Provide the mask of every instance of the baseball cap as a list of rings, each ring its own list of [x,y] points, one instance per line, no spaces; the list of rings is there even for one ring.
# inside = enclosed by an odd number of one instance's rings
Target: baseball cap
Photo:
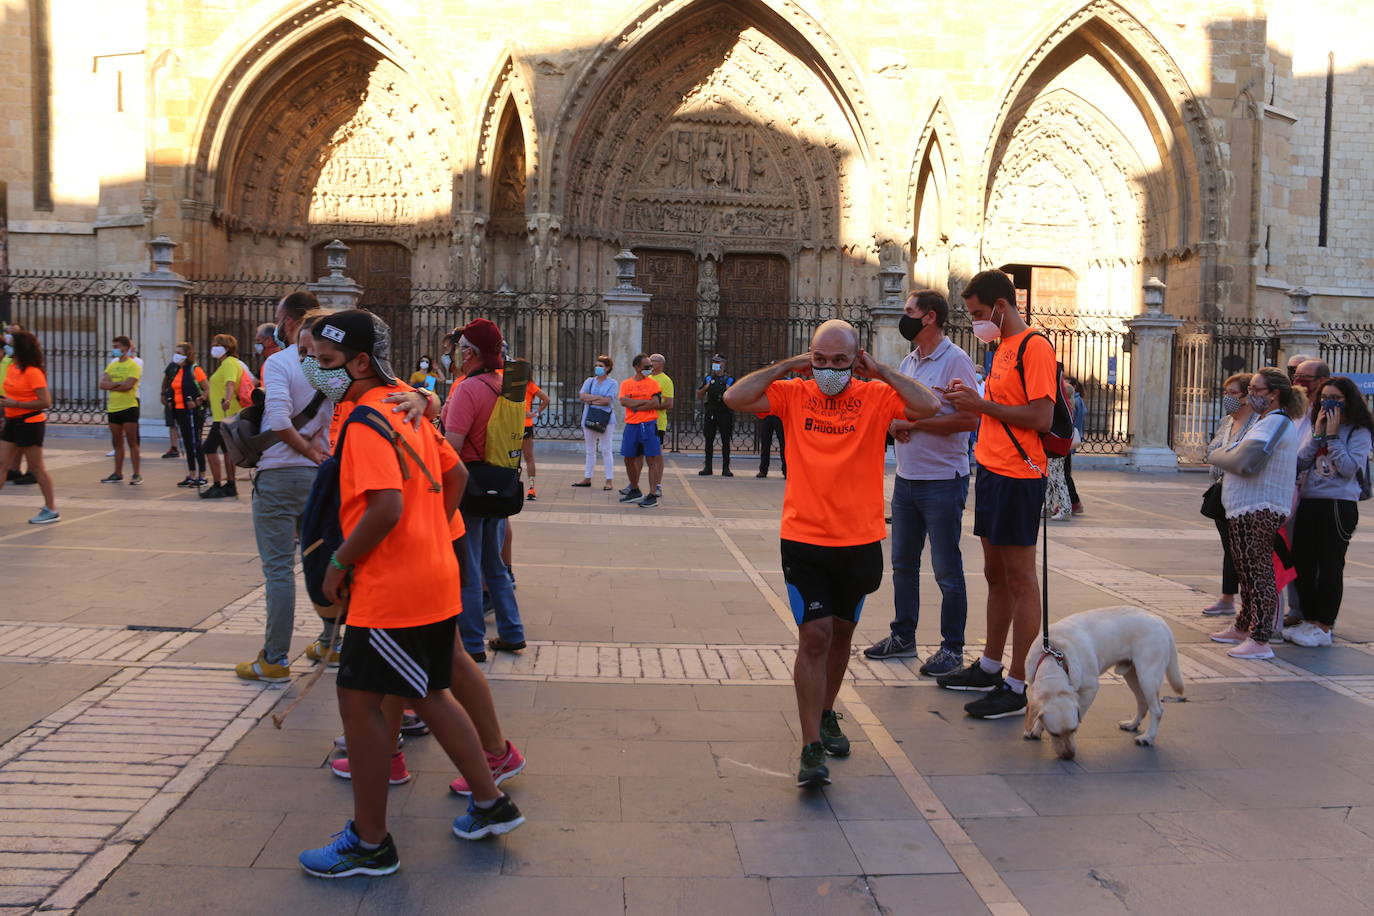
[[[320,319],[314,330],[314,336],[328,340],[340,346],[369,354],[376,374],[387,385],[397,385],[397,379],[390,363],[390,329],[380,317],[367,310],[355,309],[337,312]]]
[[[476,318],[457,332],[458,337],[466,339],[480,354],[486,367],[490,369],[501,368],[504,364],[502,353],[503,337],[498,327],[488,319]]]

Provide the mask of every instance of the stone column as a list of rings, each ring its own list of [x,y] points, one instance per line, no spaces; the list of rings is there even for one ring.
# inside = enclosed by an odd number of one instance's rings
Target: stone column
[[[880,301],[871,311],[873,326],[870,346],[873,357],[879,362],[895,369],[911,350],[911,344],[902,338],[898,330],[898,324],[903,314],[904,299],[902,289],[906,273],[901,267],[890,265],[879,271]]]
[[[1279,342],[1279,352],[1277,366],[1283,369],[1292,355],[1306,354],[1316,358],[1320,358],[1320,349],[1327,336],[1327,331],[1320,324],[1309,319],[1308,308],[1311,293],[1299,285],[1288,291],[1287,295],[1290,299],[1290,321],[1276,332]]]
[[[315,295],[323,308],[335,310],[344,310],[356,308],[363,294],[362,288],[353,280],[345,275],[346,259],[349,247],[336,238],[325,247],[329,274],[312,283],[307,284],[307,289]]]
[[[651,299],[650,295],[634,285],[637,257],[625,248],[614,259],[617,265],[617,285],[604,293],[609,333],[608,354],[614,362],[613,376],[619,381],[628,378],[633,374],[632,359],[643,351],[643,329],[645,309]],[[623,433],[624,422],[617,422],[617,432]],[[617,409],[615,414],[623,420],[623,412]]]
[[[185,295],[192,285],[187,279],[170,269],[176,244],[164,234],[148,243],[154,269],[137,275],[132,281],[139,291],[139,339],[135,341],[138,353],[145,362],[138,390],[140,405],[140,436],[144,438],[167,438],[160,397],[163,371],[170,362],[176,346],[185,336]]]
[[[1154,276],[1143,284],[1145,311],[1125,323],[1132,333],[1130,392],[1130,446],[1126,451],[1127,467],[1140,471],[1178,471],[1178,459],[1169,442],[1172,378],[1173,341],[1176,331],[1185,321],[1163,311],[1165,285]]]

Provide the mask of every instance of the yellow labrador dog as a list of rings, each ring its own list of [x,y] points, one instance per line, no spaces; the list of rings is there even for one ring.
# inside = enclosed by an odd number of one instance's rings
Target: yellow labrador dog
[[[1118,724],[1124,731],[1138,731],[1148,711],[1151,717],[1147,733],[1134,739],[1137,745],[1148,746],[1155,742],[1163,710],[1159,695],[1164,678],[1179,696],[1184,690],[1175,643],[1170,627],[1159,617],[1137,606],[1116,606],[1080,612],[1056,622],[1051,631],[1051,648],[1062,653],[1062,662],[1046,651],[1038,639],[1027,656],[1026,669],[1030,676],[1024,738],[1037,741],[1043,731],[1048,731],[1056,753],[1063,759],[1075,758],[1075,734],[1099,690],[1099,676],[1114,666],[1136,696],[1137,716]]]

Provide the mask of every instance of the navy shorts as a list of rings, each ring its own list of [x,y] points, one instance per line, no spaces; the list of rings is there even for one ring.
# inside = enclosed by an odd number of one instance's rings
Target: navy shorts
[[[339,687],[394,696],[422,698],[433,692],[448,689],[451,685],[457,616],[418,627],[381,629],[348,624],[340,652],[340,662],[336,682]]]
[[[973,534],[985,538],[992,546],[1034,546],[1037,542],[1047,483],[1045,478],[1013,478],[997,474],[981,466],[976,477]]]
[[[644,422],[625,425],[622,438],[621,453],[622,457],[653,457],[662,455],[662,446],[657,434],[656,419]]]
[[[880,588],[885,572],[881,542],[850,546],[823,546],[783,539],[781,543],[782,569],[794,618],[798,625],[827,617],[835,617],[855,623],[859,620],[865,597]]]

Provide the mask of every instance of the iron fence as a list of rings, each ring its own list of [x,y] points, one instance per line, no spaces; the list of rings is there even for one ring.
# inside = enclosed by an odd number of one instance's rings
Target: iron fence
[[[306,280],[272,277],[205,277],[192,279],[192,287],[186,292],[184,330],[186,341],[191,344],[197,360],[208,372],[213,371],[209,351],[213,338],[220,334],[230,334],[236,339],[240,358],[249,365],[255,376],[260,377],[262,358],[254,352],[256,330],[260,325],[274,320],[276,305],[285,295],[305,289]]]
[[[585,292],[557,293],[531,293],[503,289],[493,290],[415,289],[407,303],[369,305],[392,328],[393,365],[399,375],[407,379],[418,370],[419,359],[426,356],[444,377],[435,387],[445,397],[452,382],[440,362],[446,336],[478,317],[490,318],[501,329],[511,356],[530,362],[532,377],[550,399],[550,406],[538,417],[535,433],[542,438],[581,439],[582,402],[577,398],[584,380],[590,376],[597,356],[609,348],[609,331],[600,294]]]
[[[1206,448],[1222,417],[1221,387],[1227,377],[1238,372],[1252,371],[1276,364],[1279,347],[1277,321],[1257,319],[1220,319],[1215,321],[1191,321],[1179,328],[1174,338],[1170,422],[1170,444],[1182,461],[1192,463],[1204,462]]]
[[[106,393],[99,389],[99,381],[109,361],[112,337],[128,336],[137,344],[140,328],[138,291],[127,275],[54,272],[14,272],[0,276],[0,323],[16,323],[36,334],[43,348],[47,381],[55,402],[49,418],[57,422],[95,423],[105,421]]]
[[[1334,375],[1344,375],[1352,373],[1374,373],[1374,324],[1332,324],[1326,326],[1328,335],[1321,344],[1319,354],[1322,360],[1326,362]]]
[[[833,318],[848,320],[859,331],[861,348],[871,348],[872,325],[868,303],[856,301],[731,301],[728,315],[720,315],[717,305],[693,298],[673,299],[655,297],[646,311],[643,338],[645,352],[664,354],[667,374],[674,380],[675,392],[665,444],[671,451],[704,449],[705,402],[695,396],[697,389],[703,384],[712,356],[718,353],[726,358],[726,374],[738,378],[774,361],[806,351],[818,323]],[[758,424],[746,415],[735,414],[731,442],[732,452],[757,453]],[[615,367],[619,377],[627,377],[630,367]]]

